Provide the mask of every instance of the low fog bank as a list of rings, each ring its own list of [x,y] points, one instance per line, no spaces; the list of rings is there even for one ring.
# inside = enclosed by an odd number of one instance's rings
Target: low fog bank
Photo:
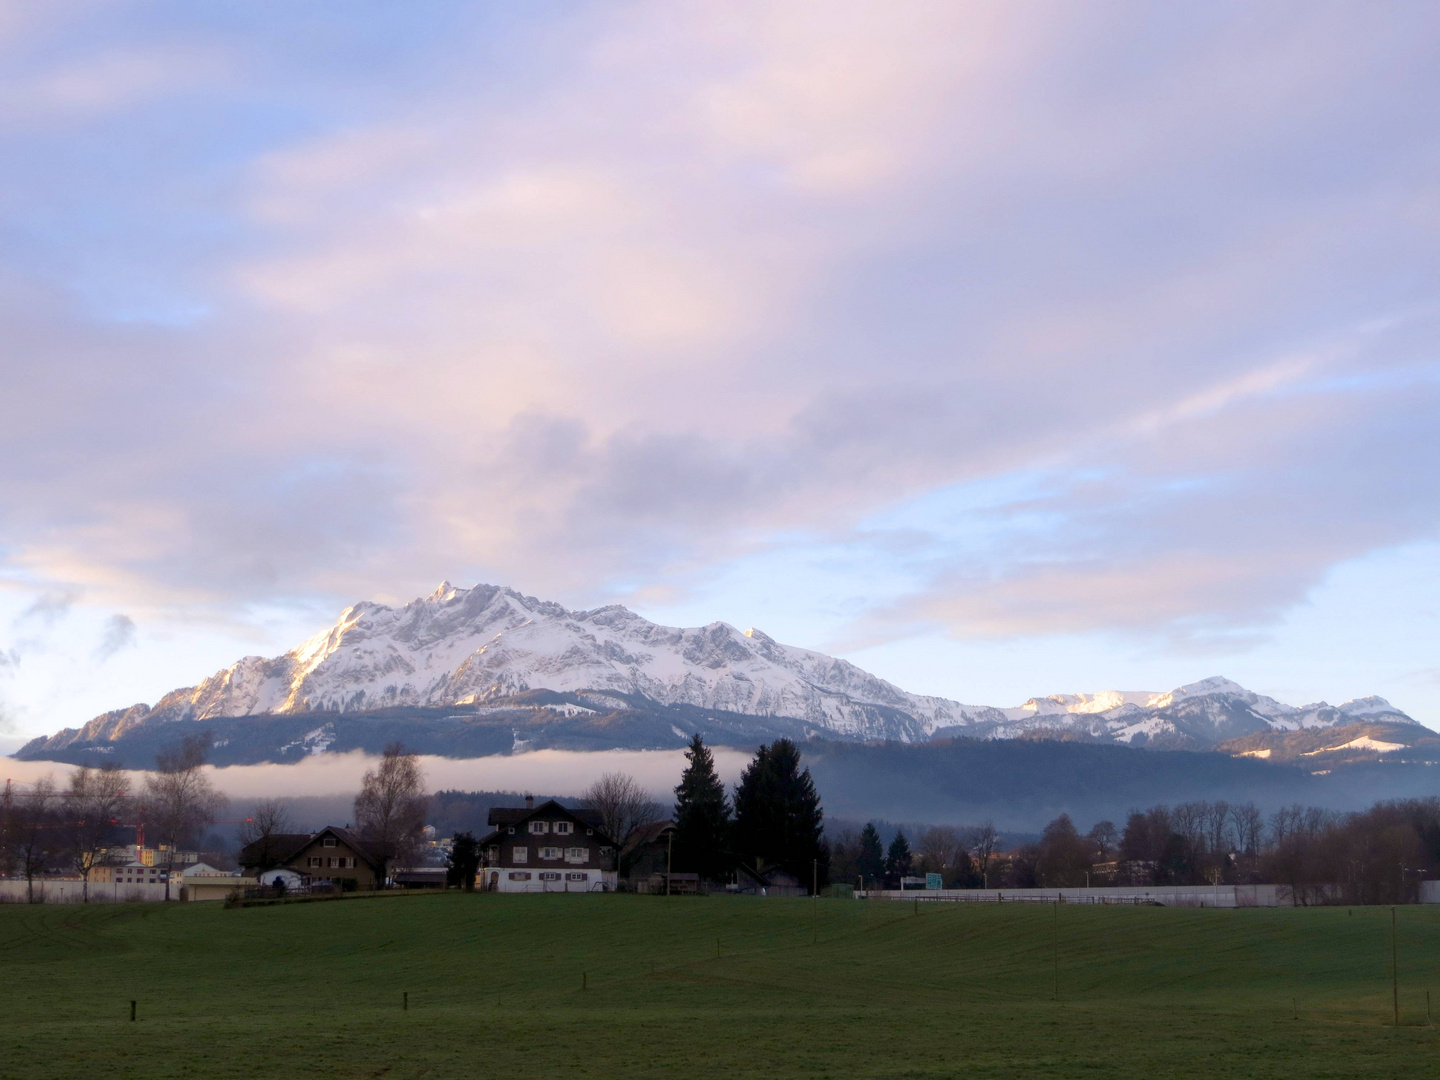
[[[466,759],[422,756],[420,762],[428,789],[557,792],[578,794],[606,772],[626,772],[666,805],[686,763],[682,750],[577,752],[543,749],[527,753]],[[236,803],[260,798],[311,799],[338,798],[346,808],[360,786],[362,774],[376,764],[378,757],[357,751],[343,754],[317,754],[295,764],[272,764],[206,768],[215,786]],[[22,761],[6,758],[4,777],[23,784],[48,775],[60,780],[75,770],[73,766],[47,761]],[[727,783],[735,783],[753,754],[728,748],[714,748],[716,769]],[[145,773],[129,770],[139,786]]]

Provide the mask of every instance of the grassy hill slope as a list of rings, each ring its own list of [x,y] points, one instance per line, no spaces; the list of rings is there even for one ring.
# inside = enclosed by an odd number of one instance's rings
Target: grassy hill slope
[[[1435,1059],[1440,1033],[1425,1024],[1425,988],[1440,993],[1440,909],[1400,908],[1402,1027],[1390,1025],[1389,911],[1380,909],[1210,910],[1022,905],[920,905],[874,902],[596,896],[506,897],[450,894],[224,911],[217,905],[0,907],[0,984],[6,1023],[0,1029],[0,1071],[6,1078],[315,1076],[320,1077],[622,1076],[975,1077],[1394,1077]],[[139,1001],[139,1022],[128,1023],[130,999]]]

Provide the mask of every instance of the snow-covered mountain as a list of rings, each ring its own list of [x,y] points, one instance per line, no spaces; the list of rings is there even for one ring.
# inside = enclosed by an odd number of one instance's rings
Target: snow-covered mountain
[[[408,707],[450,709],[466,715],[516,706],[517,696],[542,689],[568,695],[567,717],[594,711],[596,720],[643,702],[802,722],[806,732],[842,739],[924,740],[940,734],[1006,738],[1058,736],[1154,746],[1204,746],[1260,731],[1326,727],[1358,720],[1415,723],[1379,697],[1293,708],[1217,677],[1164,693],[1115,691],[1034,698],[1019,707],[999,709],[909,693],[841,659],[779,643],[757,630],[740,631],[723,622],[687,629],[659,626],[618,605],[578,612],[501,587],[456,588],[445,582],[435,592],[399,608],[364,601],[343,611],[336,624],[278,658],[247,657],[190,688],[173,691],[157,703],[114,711],[26,748],[31,751],[113,743],[142,726],[227,717],[320,713],[353,714]]]
[[[1055,734],[1128,744],[1173,748],[1201,747],[1259,732],[1326,728],[1362,720],[1414,724],[1418,723],[1380,697],[1365,697],[1334,706],[1321,702],[1295,707],[1255,693],[1223,677],[1211,677],[1164,693],[1107,691],[1094,694],[1056,695],[1030,700],[1020,707],[1000,710],[1006,718],[990,732],[997,737]],[[975,734],[974,730],[955,730],[945,734]]]

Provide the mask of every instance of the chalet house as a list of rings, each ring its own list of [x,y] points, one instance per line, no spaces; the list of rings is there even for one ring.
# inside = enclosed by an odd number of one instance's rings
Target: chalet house
[[[487,821],[494,829],[479,841],[483,861],[476,882],[481,890],[504,892],[579,892],[614,891],[617,883],[615,842],[604,833],[598,812],[585,809],[568,809],[552,799],[537,807],[528,795],[525,807],[491,808]]]
[[[243,870],[261,872],[282,868],[293,871],[311,884],[335,885],[347,890],[369,891],[378,887],[381,864],[361,840],[348,830],[329,826],[313,834],[279,834],[246,846],[241,852],[238,860]]]

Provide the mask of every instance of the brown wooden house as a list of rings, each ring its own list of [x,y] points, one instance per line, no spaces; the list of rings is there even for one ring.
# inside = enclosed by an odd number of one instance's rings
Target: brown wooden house
[[[616,887],[616,843],[604,833],[598,812],[586,809],[569,809],[551,799],[537,807],[528,795],[525,807],[497,807],[490,810],[488,821],[494,830],[480,840],[482,862],[476,885],[485,891],[512,892],[580,892],[613,891]]]
[[[328,827],[313,834],[278,834],[246,846],[241,852],[238,861],[244,870],[256,872],[264,882],[264,872],[273,869],[288,869],[300,874],[310,884],[330,884],[346,890],[370,891],[377,887],[381,870],[380,862],[360,839],[347,829]]]

